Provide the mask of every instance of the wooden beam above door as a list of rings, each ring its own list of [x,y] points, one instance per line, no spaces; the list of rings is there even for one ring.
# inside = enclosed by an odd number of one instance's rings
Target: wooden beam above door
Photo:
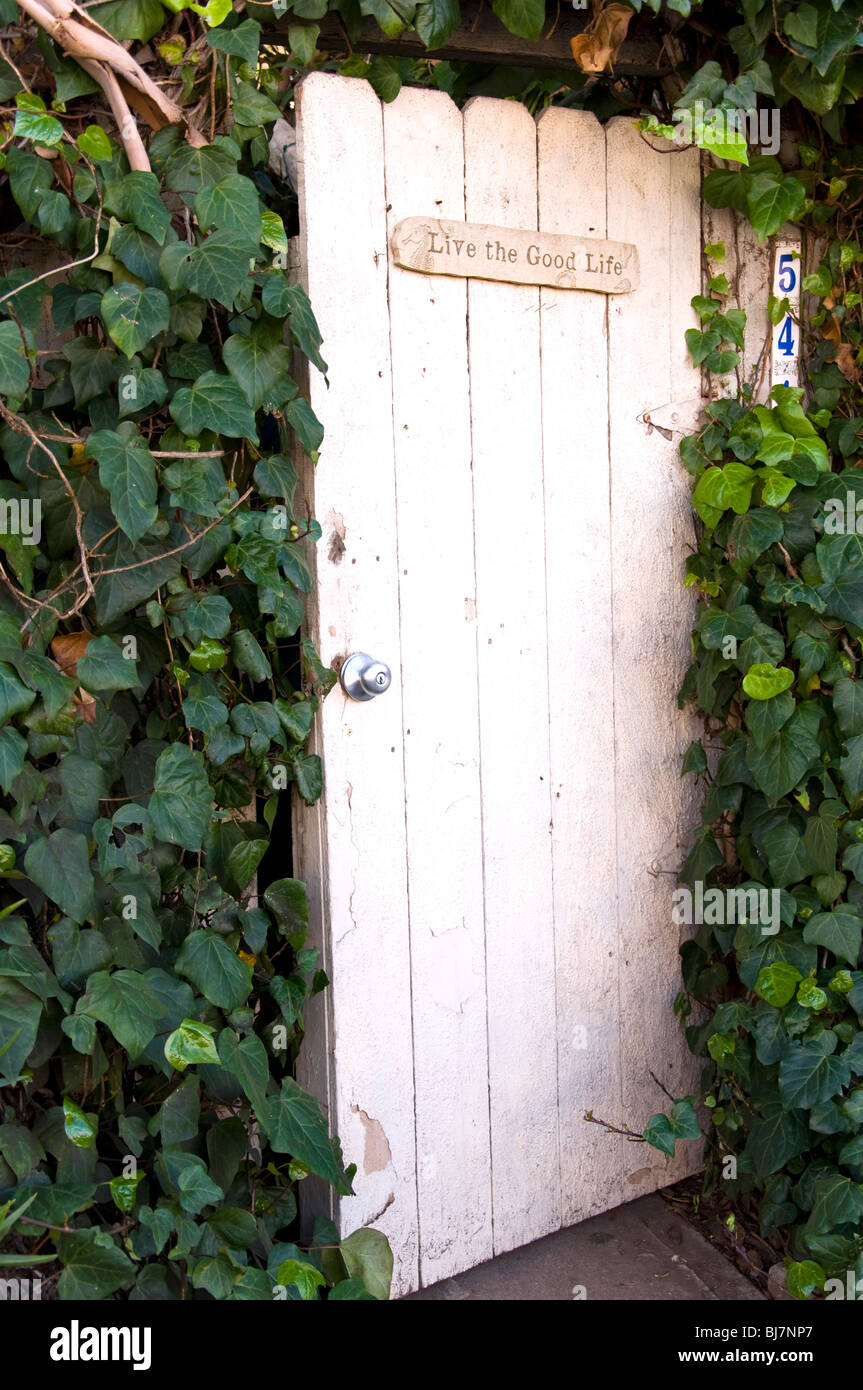
[[[330,11],[320,22],[319,51],[335,56],[353,53],[467,61],[483,64],[501,64],[549,69],[570,69],[577,74],[569,40],[584,31],[590,19],[590,9],[573,9],[568,0],[562,0],[558,8],[550,4],[545,32],[538,42],[533,42],[510,33],[501,23],[485,0],[462,0],[463,23],[440,49],[427,50],[416,32],[411,30],[394,37],[386,36],[371,18],[365,23],[358,39],[351,42],[338,14]],[[666,36],[655,24],[635,18],[613,70],[619,76],[662,76],[671,70],[664,56],[662,40]],[[288,24],[284,21],[267,30],[267,43],[288,45]]]

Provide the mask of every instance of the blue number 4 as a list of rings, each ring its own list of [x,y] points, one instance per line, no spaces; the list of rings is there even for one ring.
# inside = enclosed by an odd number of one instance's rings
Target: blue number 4
[[[784,356],[792,356],[795,350],[793,327],[793,320],[789,314],[785,320],[780,334],[777,341],[778,346]]]

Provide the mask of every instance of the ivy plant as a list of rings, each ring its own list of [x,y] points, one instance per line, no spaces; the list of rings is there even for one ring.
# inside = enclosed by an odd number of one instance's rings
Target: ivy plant
[[[311,306],[283,270],[295,206],[288,161],[274,168],[268,140],[304,71],[322,66],[367,79],[385,101],[408,82],[440,88],[460,103],[475,93],[642,117],[643,130],[672,131],[677,115],[774,105],[798,148],[798,163],[740,142],[718,149],[699,114],[692,137],[733,162],[706,178],[705,197],[746,217],[763,238],[795,218],[826,243],[810,281],[807,388],[756,405],[738,366],[744,324],[720,267],[712,266],[687,346],[706,372],[737,375],[737,394],[711,403],[703,429],[682,445],[703,533],[686,575],[703,601],[684,695],[703,709],[708,732],[686,755],[683,771],[707,782],[703,827],[683,872],[692,880],[779,892],[782,922],[775,936],[703,926],[684,950],[685,985],[676,1006],[705,1065],[702,1096],[712,1114],[708,1179],[735,1158],[734,1194],[759,1203],[762,1232],[789,1252],[789,1288],[804,1297],[862,1258],[860,925],[863,921],[863,722],[857,697],[863,618],[854,482],[860,446],[860,162],[853,122],[863,83],[859,0],[641,0],[593,7],[560,69],[438,59],[466,17],[458,0],[206,0],[113,0],[76,9],[77,30],[44,23],[66,12],[62,0],[0,0],[0,21],[15,39],[0,50],[4,195],[0,297],[2,596],[0,600],[0,871],[0,1055],[6,1123],[0,1133],[0,1231],[11,1263],[55,1261],[60,1296],[384,1298],[390,1258],[383,1238],[364,1230],[342,1242],[323,1224],[306,1250],[290,1242],[295,1184],[310,1170],[347,1192],[351,1176],[319,1110],[290,1077],[305,1006],[326,981],[306,942],[306,897],[267,852],[286,789],[310,802],[321,792],[321,769],[305,742],[331,677],[299,632],[309,580],[301,549],[320,534],[297,494],[294,462],[322,445],[293,354],[326,371]],[[557,21],[546,0],[492,0],[501,27],[538,47]],[[642,1137],[667,1152],[697,1129],[692,1096],[651,1119]],[[387,40],[415,33],[429,58],[362,51],[365,25]],[[49,246],[62,275],[28,269],[26,252]],[[655,63],[627,63],[626,36],[655,44]],[[134,121],[108,65],[141,94]],[[323,39],[334,20],[349,56],[332,56]]]
[[[802,169],[782,177],[796,186],[793,204],[835,235],[822,239],[823,259],[803,281],[809,304],[807,389],[776,386],[765,403],[755,403],[751,383],[707,406],[704,428],[682,442],[681,459],[694,478],[693,503],[701,524],[698,548],[688,561],[686,582],[699,592],[700,610],[681,705],[694,701],[705,716],[705,737],[687,751],[682,771],[704,782],[703,824],[681,873],[688,884],[771,894],[777,909],[768,924],[750,914],[700,925],[681,950],[685,986],[675,1002],[693,1052],[704,1060],[701,1094],[711,1118],[706,1176],[755,1213],[761,1235],[785,1253],[789,1290],[804,1299],[818,1289],[838,1298],[863,1272],[863,653],[863,518],[860,458],[861,249],[854,221],[835,200],[838,191],[860,192],[852,155],[829,158],[804,145]],[[687,335],[692,358],[716,372],[738,372],[743,316],[723,306],[728,283],[713,276],[714,291],[693,301],[702,325]],[[743,209],[759,172],[756,160],[749,170],[707,179],[707,198]],[[771,304],[775,322],[785,312]]]
[[[321,535],[297,488],[296,459],[316,459],[323,432],[302,391],[296,355],[325,373],[320,337],[306,294],[286,274],[291,191],[268,172],[268,136],[281,111],[257,81],[257,25],[217,3],[195,20],[194,51],[207,76],[205,108],[154,130],[146,146],[115,130],[89,77],[43,33],[21,36],[35,62],[8,67],[2,167],[7,201],[0,299],[0,575],[0,1202],[5,1266],[49,1265],[59,1298],[386,1299],[393,1258],[382,1234],[365,1229],[344,1240],[326,1220],[300,1248],[295,1228],[297,1184],[313,1173],[347,1197],[353,1176],[324,1115],[291,1075],[307,1010],[328,981],[309,945],[306,888],[284,872],[287,797],[313,802],[322,791],[321,765],[306,745],[315,711],[335,678],[299,633],[311,580],[302,552]],[[118,39],[152,37],[168,18],[159,3],[99,5],[91,14]],[[35,245],[50,247],[47,270],[15,252]]]

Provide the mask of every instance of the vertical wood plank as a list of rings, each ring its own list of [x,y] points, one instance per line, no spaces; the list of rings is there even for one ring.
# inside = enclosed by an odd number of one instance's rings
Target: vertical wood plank
[[[485,856],[486,963],[488,999],[489,1092],[495,1252],[512,1248],[554,1229],[560,1221],[553,915],[551,880],[548,655],[545,627],[544,527],[538,289],[472,280],[469,284],[469,359],[472,406],[483,829]],[[464,109],[466,220],[522,228],[536,227],[536,127],[526,110],[515,102],[478,99]],[[499,254],[493,239],[477,254]]]
[[[676,1096],[690,1091],[696,1074],[671,1007],[679,982],[678,934],[671,922],[671,892],[682,855],[680,758],[692,734],[687,720],[676,713],[676,695],[688,662],[691,599],[683,587],[683,565],[691,530],[688,477],[679,462],[677,439],[668,440],[637,418],[656,405],[699,394],[699,373],[686,364],[678,338],[694,320],[687,302],[699,289],[700,215],[692,193],[698,178],[697,151],[671,155],[649,149],[629,119],[615,118],[607,126],[608,236],[640,243],[641,288],[609,305],[609,415],[611,448],[615,714],[620,938],[620,1021],[623,1068],[619,1117],[636,1129],[666,1102],[647,1072],[652,1069]],[[648,1149],[625,1153],[632,1167],[624,1185],[632,1197],[690,1172],[699,1160],[693,1146],[681,1145],[674,1161]]]
[[[617,977],[617,899],[614,794],[614,748],[608,428],[607,301],[604,295],[541,289],[541,355],[547,593],[553,877],[558,1045],[562,1219],[566,1225],[624,1199],[610,1169],[611,1154],[604,1136],[582,1120],[588,1108],[603,1116],[616,1109],[620,1083]],[[592,114],[551,107],[538,120],[538,198],[540,231],[602,237],[606,235],[605,132]]]
[[[671,402],[692,400],[698,391],[701,372],[692,365],[685,338],[686,329],[697,325],[690,299],[699,292],[703,268],[701,232],[701,168],[698,153],[694,149],[672,159],[669,172],[670,223],[669,230],[669,295],[667,313],[670,355]],[[674,610],[678,626],[678,647],[672,673],[681,683],[691,659],[689,636],[697,618],[698,603],[695,589],[683,589],[686,557],[698,547],[691,496],[693,481],[679,459],[680,440],[693,429],[687,422],[674,431],[670,445],[673,474],[674,509],[671,536],[676,558],[676,599]],[[678,868],[691,848],[703,798],[703,785],[690,774],[677,781],[677,863],[673,867]],[[681,753],[704,732],[703,721],[693,706],[677,712],[676,703],[669,716],[677,725],[677,745]],[[694,1089],[700,1070],[683,1045],[683,1033],[676,1025],[673,1031],[683,1063],[680,1077],[691,1076]],[[693,1154],[680,1155],[688,1164],[696,1161]],[[679,755],[673,766],[679,771]]]
[[[396,469],[404,738],[417,1136],[420,1278],[427,1285],[489,1258],[492,1253],[482,863],[470,410],[467,352],[467,285],[462,279],[424,276],[391,266],[389,294],[393,371],[393,415]],[[395,101],[383,107],[389,228],[411,214],[464,220],[464,151],[461,113],[447,95],[405,87]]]
[[[729,283],[728,307],[741,307],[747,314],[744,348],[737,374],[741,383],[749,383],[753,388],[755,401],[765,401],[770,391],[769,368],[771,329],[767,309],[771,285],[771,241],[761,243],[750,223],[730,209],[714,209],[704,202],[702,209],[703,243],[707,245],[722,242],[726,249],[722,263],[709,262],[716,273],[724,272]],[[704,373],[705,394],[727,394],[734,389],[734,373],[729,377],[723,389],[722,380]],[[704,174],[717,163],[705,153],[702,158]]]
[[[407,911],[395,484],[387,281],[388,267],[381,105],[366,82],[326,74],[312,74],[299,88],[298,150],[302,262],[306,284],[324,340],[330,387],[313,371],[310,380],[311,402],[326,431],[314,482],[314,509],[325,535],[315,550],[316,615],[311,633],[327,665],[355,650],[367,651],[391,665],[395,681],[385,696],[364,705],[349,702],[338,687],[325,700],[318,720],[317,745],[326,767],[323,803],[301,835],[297,876],[316,880],[330,979],[328,1072],[325,1089],[316,1062],[302,1062],[301,1078],[330,1101],[330,1124],[339,1132],[347,1161],[356,1161],[355,1198],[341,1200],[339,1218],[343,1233],[370,1222],[386,1232],[397,1256],[394,1294],[417,1285],[417,1219],[410,969]]]

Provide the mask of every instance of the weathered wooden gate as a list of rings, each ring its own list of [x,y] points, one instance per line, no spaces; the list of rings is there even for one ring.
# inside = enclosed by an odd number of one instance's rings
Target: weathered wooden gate
[[[353,703],[337,688],[324,703],[315,735],[326,773],[320,806],[297,812],[295,873],[307,880],[331,989],[309,1009],[302,1080],[323,1099],[349,1159],[357,1162],[356,1196],[340,1203],[343,1230],[371,1222],[388,1233],[397,1257],[396,1292],[429,1283],[680,1177],[699,1160],[694,1144],[673,1162],[584,1122],[584,1111],[638,1128],[664,1103],[649,1068],[678,1096],[694,1089],[696,1072],[670,1008],[680,976],[669,894],[694,812],[678,767],[693,728],[675,708],[692,618],[681,569],[693,537],[689,482],[678,460],[669,408],[701,394],[683,342],[701,280],[698,153],[654,153],[625,118],[603,127],[589,114],[552,108],[535,121],[519,103],[476,98],[461,113],[444,94],[412,89],[383,106],[366,83],[317,73],[301,84],[298,114],[302,274],[324,336],[330,386],[313,371],[310,398],[327,434],[309,496],[325,536],[314,557],[317,608],[310,631],[328,664],[362,650],[392,667],[393,687],[369,703]],[[632,293],[608,294],[424,274],[394,265],[389,239],[400,220],[416,216],[635,243],[641,281]]]

